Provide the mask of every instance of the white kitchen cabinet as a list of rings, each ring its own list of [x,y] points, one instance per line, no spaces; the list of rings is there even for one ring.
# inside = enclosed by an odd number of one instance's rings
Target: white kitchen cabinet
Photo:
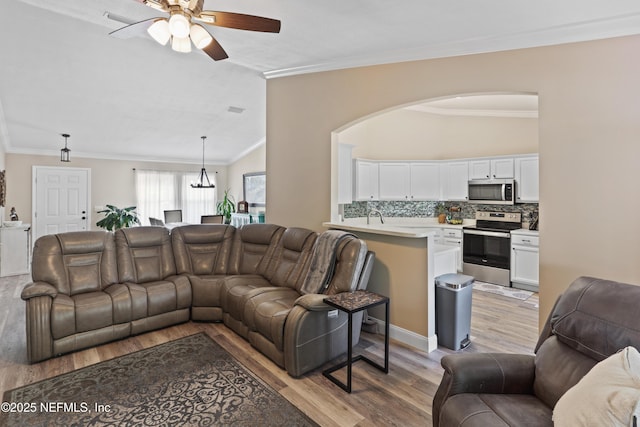
[[[365,160],[355,159],[355,168],[354,193],[354,199],[360,201],[371,200],[379,200],[379,175],[378,162]]]
[[[440,169],[440,163],[430,162],[411,162],[410,167],[411,199],[414,200],[441,200],[442,196],[441,188]]]
[[[379,162],[379,196],[380,200],[411,200],[411,194],[410,163],[406,162]]]
[[[539,200],[539,163],[538,156],[533,156],[529,157],[515,158],[515,170],[516,192],[516,201],[520,203],[532,202],[537,203]]]
[[[454,162],[448,162],[444,164],[444,179],[445,181],[443,198],[446,200],[455,201],[464,201],[468,200],[468,186],[469,176],[468,161],[456,161]]]
[[[538,292],[539,278],[539,236],[532,234],[517,234],[514,230],[511,237],[511,252],[510,271],[512,287],[522,289]]]
[[[463,248],[462,239],[462,229],[442,228],[442,240],[441,244],[447,246],[451,246],[459,248],[459,250],[456,255],[456,263],[458,271],[462,271],[462,252]]]
[[[353,162],[352,157],[353,145],[340,143],[338,145],[338,193],[338,204],[350,204],[353,200]]]
[[[469,160],[469,180],[498,179],[510,179],[514,178],[514,158],[500,158],[496,159],[489,159]]]
[[[27,274],[29,273],[30,259],[30,224],[24,224],[18,227],[0,227],[0,277]]]

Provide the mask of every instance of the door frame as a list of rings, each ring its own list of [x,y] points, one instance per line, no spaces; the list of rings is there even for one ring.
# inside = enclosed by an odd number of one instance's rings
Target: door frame
[[[32,165],[32,195],[31,224],[32,230],[31,234],[32,236],[31,243],[32,249],[35,242],[37,234],[37,220],[36,216],[37,198],[37,179],[38,171],[45,169],[52,169],[78,171],[87,171],[87,218],[88,230],[92,228],[91,215],[92,210],[91,207],[91,168],[64,167],[56,166],[42,166]]]

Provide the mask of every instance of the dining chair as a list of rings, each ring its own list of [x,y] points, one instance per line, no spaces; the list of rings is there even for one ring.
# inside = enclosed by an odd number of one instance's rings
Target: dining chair
[[[177,223],[182,222],[182,211],[180,210],[164,210],[164,220],[165,224],[170,223]]]
[[[164,226],[164,222],[161,220],[156,218],[150,217],[149,216],[149,221],[151,226]]]
[[[201,224],[220,224],[224,223],[224,216],[222,215],[202,215],[201,218]]]

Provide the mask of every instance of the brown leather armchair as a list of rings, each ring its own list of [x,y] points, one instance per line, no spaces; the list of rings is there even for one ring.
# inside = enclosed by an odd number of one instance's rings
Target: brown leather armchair
[[[433,423],[434,427],[466,426],[553,426],[552,411],[559,399],[599,362],[627,346],[632,346],[640,350],[640,324],[638,320],[638,310],[640,299],[640,286],[587,277],[577,279],[557,301],[544,327],[533,355],[499,354],[456,354],[443,357],[441,363],[445,371],[444,376],[433,400]]]

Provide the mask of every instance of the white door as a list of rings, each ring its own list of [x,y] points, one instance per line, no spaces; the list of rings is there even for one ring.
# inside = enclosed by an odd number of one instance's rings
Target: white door
[[[90,169],[33,166],[33,173],[33,236],[33,242],[43,235],[73,231],[87,230],[90,222],[89,208]]]

